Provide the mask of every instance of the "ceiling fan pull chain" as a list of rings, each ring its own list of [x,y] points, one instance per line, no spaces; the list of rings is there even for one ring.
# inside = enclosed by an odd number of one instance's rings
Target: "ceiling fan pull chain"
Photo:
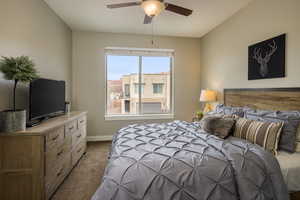
[[[155,20],[153,20],[152,27],[152,48],[159,48],[159,44],[156,42],[155,41]]]

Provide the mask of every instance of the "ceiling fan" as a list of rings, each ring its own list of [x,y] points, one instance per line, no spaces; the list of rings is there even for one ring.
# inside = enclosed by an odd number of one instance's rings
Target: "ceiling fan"
[[[189,9],[178,6],[173,4],[163,2],[165,1],[163,0],[141,0],[143,1],[114,4],[107,5],[107,8],[113,9],[118,8],[128,7],[137,6],[141,6],[145,12],[146,14],[144,20],[144,24],[150,24],[155,16],[157,16],[164,10],[165,10],[176,13],[180,15],[188,16],[192,14],[193,11]]]

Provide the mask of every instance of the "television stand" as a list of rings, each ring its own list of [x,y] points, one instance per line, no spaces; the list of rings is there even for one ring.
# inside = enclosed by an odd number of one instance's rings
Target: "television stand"
[[[86,131],[87,113],[78,111],[48,120],[37,126],[19,132],[9,133],[0,133],[0,199],[5,200],[21,199],[32,200],[50,200],[52,196],[60,186],[71,171],[76,165],[86,150]]]

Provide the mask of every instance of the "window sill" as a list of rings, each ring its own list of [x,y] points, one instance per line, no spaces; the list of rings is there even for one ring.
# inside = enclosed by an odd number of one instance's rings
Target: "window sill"
[[[147,115],[106,115],[105,117],[105,121],[111,121],[130,120],[145,120],[168,119],[174,119],[174,114],[154,114],[150,115],[151,114]]]

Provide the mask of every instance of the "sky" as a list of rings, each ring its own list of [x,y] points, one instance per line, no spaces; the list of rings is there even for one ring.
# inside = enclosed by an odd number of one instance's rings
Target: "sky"
[[[110,55],[108,56],[107,57],[107,79],[110,80],[120,80],[123,74],[124,75],[135,73],[138,73],[139,67],[139,57],[137,56],[114,56]],[[170,70],[170,58],[168,57],[143,57],[142,60],[143,65],[143,69],[142,73],[154,73],[169,72]]]

